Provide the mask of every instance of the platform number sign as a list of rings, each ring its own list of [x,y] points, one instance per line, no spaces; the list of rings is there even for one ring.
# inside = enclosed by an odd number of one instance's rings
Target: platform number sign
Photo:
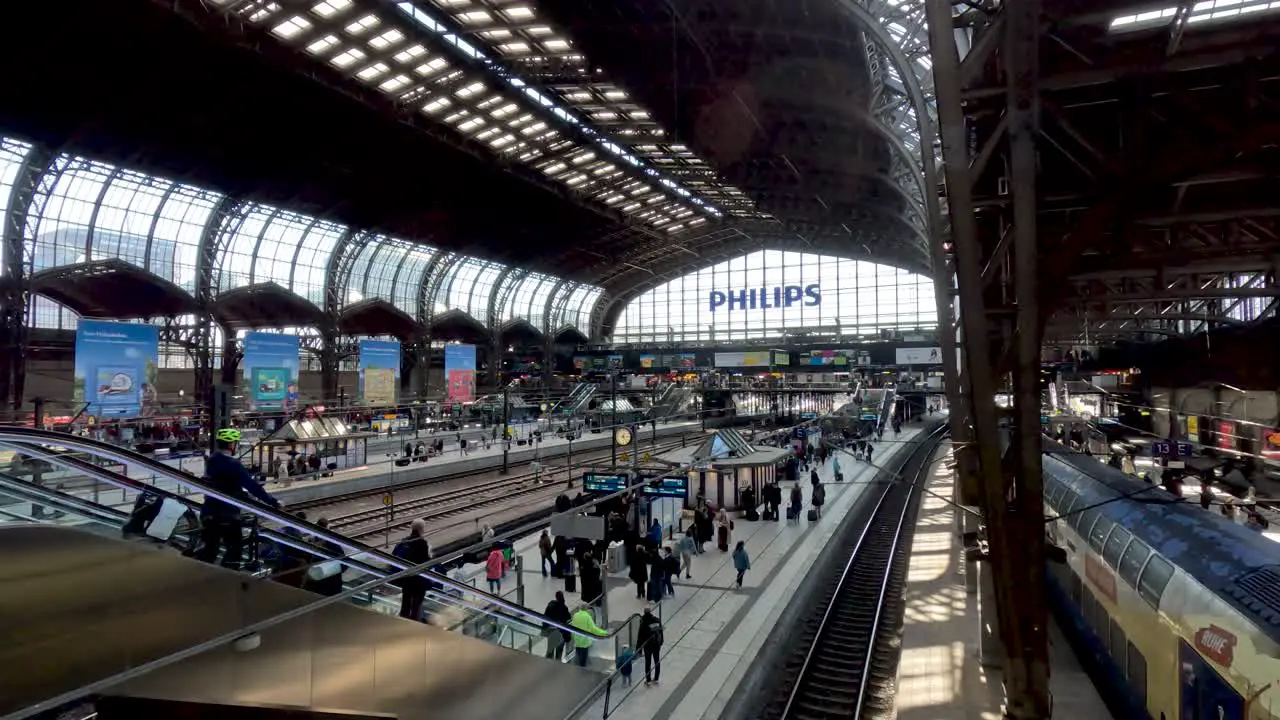
[[[1174,458],[1183,457],[1191,457],[1193,449],[1192,445],[1188,443],[1165,441],[1152,443],[1152,455],[1155,457],[1170,457]]]

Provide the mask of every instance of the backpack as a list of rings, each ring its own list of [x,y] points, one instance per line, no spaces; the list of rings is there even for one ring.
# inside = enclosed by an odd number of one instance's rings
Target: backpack
[[[392,553],[394,557],[407,561],[409,552],[408,540],[401,540],[394,548]]]

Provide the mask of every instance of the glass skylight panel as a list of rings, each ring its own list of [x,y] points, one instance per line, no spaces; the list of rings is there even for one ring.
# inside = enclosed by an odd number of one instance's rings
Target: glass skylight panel
[[[380,24],[381,20],[376,15],[368,14],[347,25],[344,30],[349,34],[358,36],[363,34]]]
[[[530,47],[528,43],[522,41],[518,42],[512,42],[499,45],[499,49],[507,54],[518,55],[526,54],[530,51]]]
[[[295,16],[288,19],[272,28],[271,32],[276,35],[285,39],[290,39],[299,34],[307,30],[311,27],[311,22],[300,16]]]
[[[391,29],[373,38],[369,41],[369,45],[374,48],[379,50],[388,48],[400,42],[404,37],[403,33],[396,29]]]
[[[488,40],[501,41],[507,40],[513,37],[513,33],[509,29],[501,28],[496,29],[481,31],[480,36]]]
[[[522,6],[513,6],[501,9],[502,14],[512,20],[517,21],[524,21],[534,18],[534,12],[530,7],[521,5]]]
[[[318,39],[306,46],[306,51],[315,55],[320,55],[325,53],[340,42],[337,36],[330,34]]]
[[[509,133],[496,137],[489,141],[490,146],[499,149],[503,148],[515,142],[516,140],[515,136]]]
[[[568,50],[570,46],[568,42],[562,39],[549,39],[542,42],[543,47],[547,50],[553,52]]]
[[[534,26],[526,28],[525,32],[536,37],[544,37],[552,34],[552,28],[545,26]]]
[[[457,14],[456,17],[463,22],[468,24],[475,25],[488,24],[492,22],[493,18],[488,12],[481,10],[475,10]]]
[[[344,69],[364,59],[365,53],[361,50],[357,48],[349,48],[334,57],[330,61],[331,64]]]
[[[461,88],[454,93],[461,98],[468,98],[483,90],[485,87],[484,83],[480,82],[473,82]]]
[[[419,75],[425,77],[445,69],[449,67],[447,61],[442,58],[435,58],[427,62],[419,65],[413,70]]]
[[[448,108],[453,103],[448,97],[439,97],[422,106],[422,112],[429,114],[436,114]]]
[[[347,9],[352,4],[352,0],[325,0],[317,4],[312,7],[312,12],[326,18],[331,17]]]
[[[1210,21],[1226,21],[1254,15],[1255,13],[1280,11],[1280,3],[1273,0],[1204,0],[1195,4],[1187,20],[1187,24],[1198,24]],[[1176,5],[1165,8],[1120,16],[1113,19],[1110,24],[1110,30],[1118,32],[1140,30],[1169,24],[1176,15]]]
[[[390,68],[384,63],[379,62],[362,69],[357,73],[357,77],[365,81],[371,81],[387,73]]]
[[[473,117],[458,125],[458,129],[462,132],[469,133],[483,126],[485,122],[481,117]]]
[[[397,53],[394,58],[397,62],[408,65],[417,58],[427,53],[427,49],[418,44],[413,44]]]
[[[379,89],[389,93],[394,92],[408,85],[411,81],[407,75],[400,74],[386,80],[379,85]]]

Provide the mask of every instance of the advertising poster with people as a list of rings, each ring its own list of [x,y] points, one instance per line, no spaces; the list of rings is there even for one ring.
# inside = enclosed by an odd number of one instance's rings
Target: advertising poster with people
[[[373,406],[387,406],[394,405],[396,401],[401,364],[400,342],[392,341],[360,340],[359,345],[359,394],[363,404]]]
[[[476,348],[472,345],[450,344],[445,347],[446,402],[469,402],[475,400]]]
[[[102,419],[132,418],[157,415],[159,407],[157,387],[159,343],[159,328],[154,325],[81,319],[77,326],[73,388],[73,398],[78,403],[87,403],[86,416]]]
[[[248,401],[250,410],[280,410],[288,414],[297,408],[299,372],[299,337],[274,333],[251,332],[244,336],[242,365],[244,394]]]

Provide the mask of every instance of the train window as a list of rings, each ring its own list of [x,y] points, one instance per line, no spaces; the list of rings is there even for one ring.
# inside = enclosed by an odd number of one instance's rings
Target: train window
[[[1138,590],[1143,598],[1154,607],[1158,608],[1161,594],[1171,579],[1173,572],[1173,566],[1166,560],[1153,554],[1140,575]]]
[[[1137,587],[1139,575],[1151,552],[1149,547],[1139,540],[1132,541],[1121,557],[1118,569],[1121,578],[1133,587]]]
[[[1099,515],[1096,511],[1091,509],[1083,512],[1076,512],[1073,516],[1072,526],[1081,537],[1086,537],[1089,530]]]
[[[1077,607],[1081,606],[1083,587],[1081,579],[1074,571],[1071,572],[1069,593],[1072,601]]]
[[[1099,516],[1089,533],[1088,538],[1089,544],[1096,552],[1101,553],[1104,544],[1113,527],[1115,527],[1114,523],[1105,517]]]
[[[1079,503],[1079,496],[1067,489],[1063,494],[1057,506],[1059,516],[1068,516],[1071,512],[1071,508]],[[1074,516],[1067,518],[1070,523],[1075,520]]]
[[[1057,481],[1051,480],[1045,485],[1045,496],[1049,504],[1056,509],[1058,506],[1058,502],[1066,488]]]
[[[1127,647],[1127,661],[1126,672],[1131,689],[1141,705],[1146,706],[1147,676],[1147,667],[1145,658],[1131,641]]]
[[[1109,636],[1109,644],[1110,654],[1117,667],[1123,669],[1127,667],[1126,658],[1128,642],[1127,638],[1123,630],[1116,621],[1112,619],[1109,626],[1110,631]]]
[[[1096,636],[1101,640],[1104,646],[1108,645],[1108,640],[1111,624],[1111,619],[1105,608],[1099,602],[1097,605],[1095,631]]]
[[[1081,605],[1086,625],[1091,628],[1095,627],[1097,611],[1097,603],[1090,590],[1084,590],[1083,595],[1083,601]]]
[[[1117,526],[1108,538],[1104,546],[1102,554],[1105,562],[1113,568],[1117,568],[1121,556],[1127,545],[1132,538],[1132,534],[1124,528]]]

